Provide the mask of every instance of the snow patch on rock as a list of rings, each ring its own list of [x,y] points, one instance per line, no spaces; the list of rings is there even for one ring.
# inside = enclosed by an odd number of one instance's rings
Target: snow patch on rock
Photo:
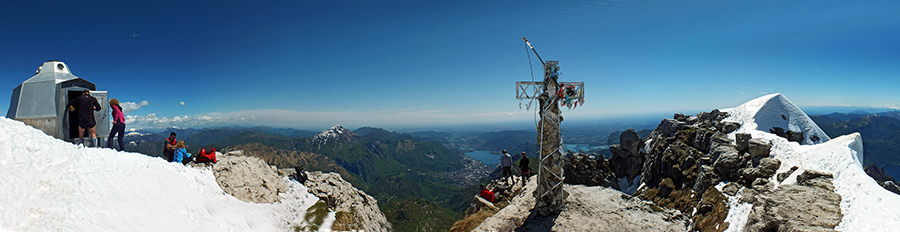
[[[841,213],[844,215],[840,223],[835,229],[839,231],[886,231],[900,228],[900,195],[894,194],[880,187],[875,180],[865,174],[862,164],[863,158],[862,139],[858,132],[831,139],[804,113],[781,94],[771,94],[750,101],[737,107],[723,110],[731,115],[724,120],[741,123],[742,127],[728,135],[733,139],[736,133],[750,133],[753,138],[761,138],[772,143],[771,154],[782,163],[777,173],[785,172],[794,166],[800,167],[781,184],[791,184],[796,182],[796,176],[806,170],[814,170],[832,173],[834,177],[835,192],[841,195]],[[788,130],[805,132],[805,141],[802,145],[770,133],[769,129],[777,126]],[[729,212],[729,217],[733,214],[741,214],[741,207],[732,207]],[[813,134],[820,138],[818,144],[812,145],[810,138]],[[744,226],[731,224],[728,230]]]

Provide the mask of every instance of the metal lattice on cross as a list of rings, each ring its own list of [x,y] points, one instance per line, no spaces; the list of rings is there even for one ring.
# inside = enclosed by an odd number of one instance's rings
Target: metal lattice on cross
[[[540,123],[537,127],[540,149],[539,154],[538,185],[534,195],[536,199],[535,212],[542,216],[548,216],[558,212],[562,208],[564,200],[567,194],[563,191],[563,173],[564,157],[559,126],[562,119],[560,108],[560,99],[569,102],[569,106],[584,102],[584,82],[558,82],[559,72],[558,61],[545,61],[541,60],[544,67],[544,82],[526,81],[516,81],[516,99],[537,99],[540,104],[539,113],[541,118]],[[538,55],[527,39],[522,37],[536,55]]]

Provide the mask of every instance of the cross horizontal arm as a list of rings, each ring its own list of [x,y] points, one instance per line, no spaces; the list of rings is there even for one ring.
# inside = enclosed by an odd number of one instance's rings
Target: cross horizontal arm
[[[516,99],[538,99],[542,91],[543,82],[529,81],[516,81]],[[559,85],[574,86],[576,94],[574,99],[580,100],[584,98],[584,82],[559,82]]]

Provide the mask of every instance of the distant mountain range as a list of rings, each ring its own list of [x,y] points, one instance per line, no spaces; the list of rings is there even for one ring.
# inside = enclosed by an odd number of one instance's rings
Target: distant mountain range
[[[379,205],[397,231],[414,231],[423,220],[428,221],[429,230],[448,230],[466,208],[478,190],[477,185],[494,170],[455,150],[445,146],[439,141],[447,141],[440,138],[425,139],[408,134],[393,133],[379,128],[364,127],[351,131],[338,125],[325,131],[313,133],[298,130],[266,128],[221,128],[197,130],[189,129],[166,130],[161,133],[131,132],[127,137],[127,150],[139,152],[153,156],[161,156],[163,143],[169,131],[173,131],[188,144],[188,152],[196,152],[201,148],[216,147],[219,152],[242,150],[245,155],[260,157],[268,163],[283,168],[302,166],[309,170],[339,173],[346,180],[379,200]],[[291,135],[306,135],[301,137],[288,137]]]
[[[810,116],[823,131],[833,138],[855,132],[859,132],[862,136],[863,141],[864,161],[864,165],[871,164],[875,164],[880,166],[887,165],[891,165],[896,166],[900,165],[900,111],[885,112],[872,114],[852,114],[834,113],[823,115],[816,115]]]

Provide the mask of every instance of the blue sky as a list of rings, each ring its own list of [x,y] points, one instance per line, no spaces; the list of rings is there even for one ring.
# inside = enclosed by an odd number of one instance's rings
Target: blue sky
[[[520,108],[513,82],[532,79],[527,52],[520,36],[528,37],[544,60],[559,60],[562,72],[560,81],[585,81],[586,105],[564,113],[568,119],[599,119],[659,113],[690,112],[732,107],[767,93],[781,92],[799,106],[825,105],[895,107],[900,106],[900,1],[868,1],[863,4],[846,1],[440,1],[209,1],[51,1],[38,3],[0,2],[0,96],[7,96],[44,61],[59,60],[69,65],[74,75],[89,80],[118,100],[132,103],[128,128],[193,127],[235,124],[321,129],[333,125],[390,127],[531,121],[534,113]],[[532,54],[535,79],[542,79],[541,66]],[[0,100],[0,110],[5,115],[10,102]]]

